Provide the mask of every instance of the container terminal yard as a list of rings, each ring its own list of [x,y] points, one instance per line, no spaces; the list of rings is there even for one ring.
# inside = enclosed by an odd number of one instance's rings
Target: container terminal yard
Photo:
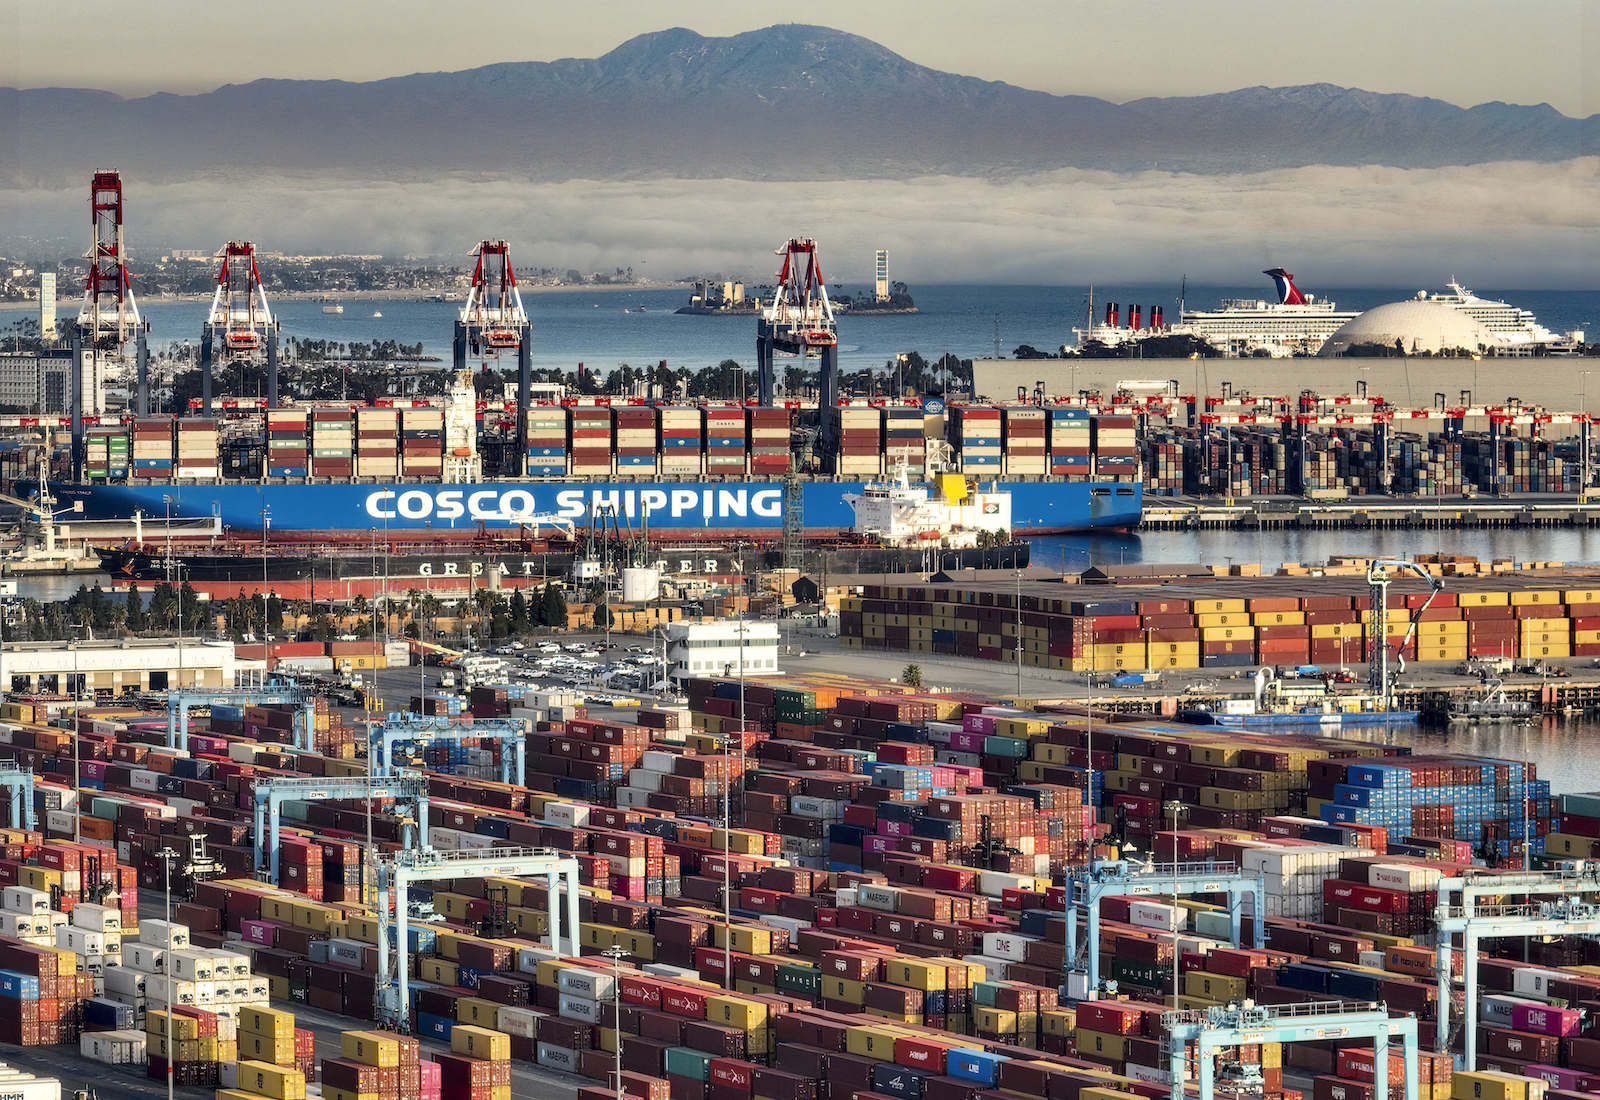
[[[532,330],[503,241],[484,240],[455,334],[456,392],[438,404],[292,406],[278,400],[277,332],[248,242],[229,243],[200,354],[204,391],[192,416],[150,413],[146,339],[127,277],[120,176],[96,173],[89,308],[69,330],[70,415],[5,421],[13,502],[35,519],[31,561],[116,531],[134,582],[210,559],[232,596],[273,592],[275,557],[367,558],[366,575],[342,567],[319,594],[339,615],[421,579],[387,572],[398,538],[459,559],[443,578],[470,605],[480,564],[530,554],[540,568],[484,571],[483,585],[585,588],[620,573],[622,601],[568,608],[565,626],[491,656],[414,639],[283,640],[149,639],[0,643],[0,987],[1,1094],[359,1100],[1029,1100],[1245,1096],[1275,1100],[1565,1100],[1600,1094],[1600,794],[1574,789],[1562,767],[1462,751],[1419,727],[1516,723],[1600,703],[1600,573],[1574,564],[1352,558],[1260,576],[1247,567],[1101,567],[1062,577],[1017,558],[870,574],[806,573],[806,549],[854,549],[848,504],[900,476],[932,481],[952,509],[989,482],[1010,502],[1012,534],[1136,528],[1151,507],[1198,524],[1340,507],[1351,525],[1378,524],[1366,501],[1448,505],[1467,523],[1505,506],[1586,523],[1591,467],[1588,403],[1485,401],[1462,385],[1390,402],[1361,384],[1263,396],[1181,379],[1079,387],[1064,359],[1013,392],[980,373],[965,397],[852,399],[837,392],[836,334],[814,240],[788,240],[773,302],[757,313],[757,398],[747,406],[532,395]],[[661,642],[670,679],[634,696],[556,676],[558,658],[598,669]],[[664,599],[650,561],[664,546],[701,547],[697,597]],[[503,354],[517,360],[516,401],[480,405],[466,371]],[[817,394],[780,400],[772,362],[784,354],[820,362]],[[212,393],[219,364],[261,369],[261,401]],[[753,577],[729,566],[722,541],[772,549],[784,569]],[[818,633],[778,642],[783,619],[805,587]],[[129,410],[103,408],[106,377],[128,382]]]
[[[1552,791],[1552,775],[1523,760],[1416,749],[1317,724],[1228,729],[1097,704],[1137,685],[1095,679],[1147,667],[1152,645],[1171,649],[1166,673],[1222,676],[1320,659],[1329,691],[1341,664],[1363,679],[1363,655],[1428,670],[1459,658],[1573,665],[1591,646],[1600,575],[1558,567],[1514,569],[1461,560],[1351,561],[1292,576],[1100,575],[960,580],[966,606],[1027,659],[1026,694],[991,660],[987,687],[942,685],[938,651],[902,646],[922,671],[887,677],[866,642],[849,673],[802,656],[745,676],[744,625],[713,622],[732,650],[724,672],[681,674],[677,702],[535,687],[473,663],[384,668],[361,706],[259,645],[239,647],[231,685],[194,686],[180,650],[171,692],[75,684],[76,646],[56,645],[60,692],[16,673],[50,647],[16,642],[0,659],[0,812],[8,823],[0,908],[0,1037],[41,1086],[151,1097],[164,1089],[223,1097],[768,1097],[1144,1097],[1583,1096],[1600,1073],[1594,1022],[1600,795]],[[940,582],[904,580],[904,593],[866,584],[840,607],[840,644],[861,639],[876,599],[938,617]],[[1366,647],[1359,604],[1379,583],[1384,643]],[[593,633],[555,637],[577,648],[606,644]],[[1088,648],[1053,659],[1058,636]]]

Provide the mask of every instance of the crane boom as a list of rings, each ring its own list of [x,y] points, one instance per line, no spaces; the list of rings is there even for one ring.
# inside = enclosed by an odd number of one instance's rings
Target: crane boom
[[[1367,574],[1369,589],[1369,684],[1384,710],[1391,709],[1393,688],[1389,667],[1390,655],[1387,638],[1387,590],[1393,574],[1407,571],[1429,584],[1429,593],[1421,606],[1413,610],[1409,617],[1408,630],[1394,650],[1399,672],[1404,670],[1404,650],[1414,636],[1420,619],[1443,589],[1443,580],[1410,559],[1376,558],[1369,563]]]

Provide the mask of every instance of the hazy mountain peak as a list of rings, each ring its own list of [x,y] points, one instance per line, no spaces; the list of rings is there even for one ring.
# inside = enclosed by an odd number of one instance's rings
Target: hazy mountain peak
[[[51,185],[103,163],[118,163],[129,176],[174,179],[272,171],[354,178],[470,173],[526,179],[662,176],[755,179],[822,179],[1032,171],[1064,167],[1222,172],[1316,164],[1430,166],[1512,160],[1556,161],[1600,150],[1600,118],[1571,119],[1550,108],[1489,103],[1466,109],[1425,97],[1381,94],[1324,83],[1281,88],[1259,86],[1215,95],[1139,99],[1119,106],[1094,97],[1053,95],[923,67],[866,38],[821,26],[782,24],[726,37],[708,37],[679,26],[636,36],[597,58],[503,63],[457,72],[415,74],[367,82],[265,79],[193,96],[156,95],[128,100],[76,89],[0,90],[0,119],[17,119],[17,156],[0,158],[0,184]]]

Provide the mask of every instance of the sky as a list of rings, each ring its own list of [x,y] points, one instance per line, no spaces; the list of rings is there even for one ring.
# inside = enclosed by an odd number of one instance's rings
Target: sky
[[[1144,96],[1204,94],[1251,86],[1327,82],[1371,90],[1433,96],[1465,107],[1483,102],[1548,103],[1570,116],[1600,113],[1600,3],[1595,0],[1329,0],[1297,4],[1204,0],[827,0],[780,9],[743,0],[702,0],[681,7],[647,0],[586,0],[581,5],[515,0],[470,6],[426,0],[275,0],[270,4],[218,4],[213,0],[164,0],[145,15],[122,0],[57,0],[0,5],[0,85],[92,87],[128,94],[198,91],[263,77],[371,79],[419,71],[457,70],[495,62],[596,56],[637,34],[681,24],[708,36],[753,30],[785,17],[864,35],[922,65],[1050,92],[1093,95],[1119,102]]]

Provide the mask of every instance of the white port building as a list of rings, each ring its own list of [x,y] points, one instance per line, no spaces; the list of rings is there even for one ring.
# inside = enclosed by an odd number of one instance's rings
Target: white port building
[[[180,646],[176,639],[125,639],[101,641],[14,642],[7,640],[0,652],[0,685],[10,692],[55,694],[96,693],[118,695],[128,691],[166,691],[182,686],[209,689],[232,687],[242,679],[264,678],[265,662],[238,658],[233,643],[185,638]]]
[[[769,675],[778,673],[779,630],[776,621],[729,620],[716,622],[674,623],[667,625],[666,655],[669,676],[679,679],[697,676],[738,676]]]

